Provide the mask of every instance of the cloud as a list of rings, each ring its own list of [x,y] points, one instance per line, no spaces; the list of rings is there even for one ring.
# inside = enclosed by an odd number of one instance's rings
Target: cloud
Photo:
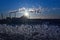
[[[25,8],[25,7],[20,8],[18,10],[12,10],[12,11],[9,11],[10,13],[17,13],[18,12],[18,13],[21,13],[24,14],[25,11],[28,11],[28,13],[32,14],[32,15],[38,15],[40,17],[40,16],[43,16],[41,18],[56,18],[57,17],[57,18],[60,17],[58,16],[59,14],[57,14],[58,12],[60,12],[59,10],[60,10],[60,8],[48,8],[48,7],[47,8],[39,7],[38,8],[35,8],[35,7],[34,8]],[[56,13],[56,14],[55,13]],[[56,14],[57,14],[57,15]],[[37,17],[37,16],[36,17]]]
[[[20,13],[24,13],[26,10],[30,13],[38,13],[36,14],[41,13],[45,11],[45,9],[41,7],[37,8],[29,8],[21,7],[23,8],[19,8],[18,10],[14,10],[7,12],[10,13],[15,13],[19,12]]]
[[[19,11],[17,10],[13,10],[11,11],[7,12],[9,13],[15,13]]]
[[[51,8],[54,10],[60,10],[60,8]]]
[[[15,13],[19,12],[20,13],[24,13],[26,10],[30,13],[35,13],[39,14],[42,13],[46,13],[57,10],[60,10],[60,8],[41,8],[43,7],[35,8],[29,8],[21,7],[23,8],[19,8],[18,10],[9,11],[9,13]]]

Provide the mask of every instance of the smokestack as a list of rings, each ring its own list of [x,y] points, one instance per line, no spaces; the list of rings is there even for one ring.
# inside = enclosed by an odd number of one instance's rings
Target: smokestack
[[[16,17],[16,12],[15,14],[15,19]]]
[[[11,18],[11,13],[9,13],[9,17]]]
[[[1,19],[3,19],[3,13],[1,13]]]

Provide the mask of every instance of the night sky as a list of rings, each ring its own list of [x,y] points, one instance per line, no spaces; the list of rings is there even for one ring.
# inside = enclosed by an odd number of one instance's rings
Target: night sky
[[[28,8],[40,8],[38,7],[42,8],[41,11],[42,9],[42,13],[36,13],[38,14],[34,13],[32,14],[31,12],[30,17],[31,18],[37,18],[46,19],[44,18],[51,19],[60,19],[60,0],[0,0],[0,14],[3,13],[5,17],[6,15],[7,17],[8,12],[14,10],[18,10],[18,9],[23,7]],[[23,14],[19,14],[18,12],[17,17],[24,15]],[[13,13],[12,17],[14,15]],[[1,19],[1,15],[0,17]]]

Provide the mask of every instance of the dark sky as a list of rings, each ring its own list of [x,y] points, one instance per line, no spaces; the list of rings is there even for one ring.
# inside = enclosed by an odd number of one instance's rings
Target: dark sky
[[[60,17],[60,0],[0,0],[0,15],[2,13],[6,16],[8,11],[12,10],[10,11],[14,10],[18,10],[18,9],[23,7],[28,8],[32,8],[32,7],[36,8],[40,7],[43,8],[43,12],[41,14],[37,14],[33,13],[35,14],[30,14],[31,18],[44,18],[42,19],[47,18],[47,19],[50,18],[54,18],[52,19],[57,18],[59,19]],[[20,16],[22,15],[20,14],[16,14]],[[12,16],[13,16],[13,15],[12,14]]]

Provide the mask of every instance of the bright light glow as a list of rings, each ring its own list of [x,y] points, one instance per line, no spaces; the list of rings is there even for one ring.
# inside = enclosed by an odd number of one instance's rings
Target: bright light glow
[[[27,17],[29,17],[29,13],[27,11],[23,14]]]
[[[24,8],[20,8],[19,11],[19,13],[23,13],[24,16],[29,17],[29,10],[23,7]]]

